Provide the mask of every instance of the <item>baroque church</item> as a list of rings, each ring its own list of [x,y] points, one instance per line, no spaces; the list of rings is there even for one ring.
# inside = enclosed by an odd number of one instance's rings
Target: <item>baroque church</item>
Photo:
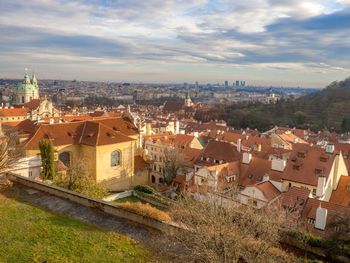
[[[27,71],[21,84],[20,82],[17,87],[14,103],[16,105],[23,105],[35,99],[39,99],[39,91],[38,82],[36,77],[33,73],[31,80],[27,73]]]
[[[33,74],[31,78],[26,71],[22,82],[17,85],[16,91],[13,97],[13,106],[0,108],[0,123],[10,126],[14,126],[20,122],[24,120],[29,119],[33,121],[39,121],[44,118],[59,117],[60,115],[60,111],[54,107],[52,101],[45,97],[40,99],[39,92],[39,87],[37,77]]]

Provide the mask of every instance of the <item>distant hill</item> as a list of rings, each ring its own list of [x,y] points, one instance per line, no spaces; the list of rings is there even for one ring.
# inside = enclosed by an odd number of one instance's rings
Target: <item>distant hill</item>
[[[331,83],[329,86],[322,90],[306,96],[297,99],[281,100],[274,104],[253,103],[247,104],[237,104],[226,107],[219,108],[219,116],[228,122],[228,124],[236,127],[247,128],[257,128],[261,130],[266,130],[276,125],[303,128],[309,128],[315,131],[325,129],[333,130],[339,132],[345,132],[350,131],[350,77],[343,81]]]

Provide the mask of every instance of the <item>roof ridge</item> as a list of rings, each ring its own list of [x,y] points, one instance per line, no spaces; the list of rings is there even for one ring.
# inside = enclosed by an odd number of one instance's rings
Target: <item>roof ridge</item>
[[[86,122],[85,120],[84,125],[81,135],[79,139],[79,143],[80,145],[85,131],[87,120]]]
[[[38,128],[31,137],[25,144],[24,146],[26,147],[32,140],[36,135],[40,129],[43,129],[41,125],[39,126],[38,127]]]

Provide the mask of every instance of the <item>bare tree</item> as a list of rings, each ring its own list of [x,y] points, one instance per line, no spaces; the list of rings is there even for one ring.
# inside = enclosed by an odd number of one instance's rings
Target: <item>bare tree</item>
[[[77,159],[71,164],[66,173],[60,173],[55,177],[57,177],[54,182],[57,185],[64,188],[84,194],[88,196],[97,198],[101,198],[105,196],[107,192],[105,188],[102,184],[96,182],[88,172],[86,165],[86,161],[81,158]]]
[[[22,145],[18,142],[18,138],[16,133],[14,132],[9,132],[9,133],[0,137],[0,174],[8,170],[17,162],[19,158],[23,156],[23,145]]]
[[[184,166],[184,160],[183,156],[179,150],[179,149],[171,147],[167,147],[164,152],[164,180],[168,185],[174,179],[183,168]]]
[[[189,231],[173,233],[173,237],[178,241],[185,246],[189,255],[188,261],[193,262],[220,262],[224,263],[239,262],[297,262],[297,259],[280,249],[279,244],[281,237],[281,228],[285,222],[281,213],[273,208],[262,211],[258,211],[248,206],[232,207],[222,207],[216,201],[209,199],[199,202],[187,197],[185,197],[172,208],[172,215],[174,220],[184,226]]]

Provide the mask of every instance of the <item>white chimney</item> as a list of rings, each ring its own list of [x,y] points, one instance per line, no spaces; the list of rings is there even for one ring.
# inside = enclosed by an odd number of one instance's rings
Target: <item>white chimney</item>
[[[241,152],[242,142],[241,144],[242,140],[240,139],[238,139],[237,142],[237,151],[240,152]]]
[[[323,175],[319,175],[318,177],[318,181],[316,193],[317,197],[319,197],[323,196],[324,192],[324,188],[326,183],[326,177]]]
[[[327,209],[321,207],[321,202],[318,208],[317,207],[316,213],[315,228],[322,230],[325,230],[325,228],[327,220]]]
[[[335,148],[334,144],[327,144],[326,147],[326,151],[325,149],[326,153],[328,153],[332,154],[334,152],[334,148]]]
[[[198,132],[193,132],[193,137],[194,135],[197,139],[199,136]]]
[[[249,164],[252,158],[252,154],[250,153],[244,152],[243,155],[242,163],[245,164]]]
[[[49,119],[49,124],[54,124],[54,119],[52,118]]]
[[[278,159],[274,158],[275,159],[272,159],[271,165],[271,169],[276,171],[283,172],[286,166],[286,160],[282,159]]]
[[[179,121],[178,121],[173,122],[175,123],[175,134],[179,134],[180,132],[179,133],[180,128],[180,124]]]
[[[263,181],[266,182],[264,181],[269,181],[269,176],[270,175],[266,174],[263,176]]]

